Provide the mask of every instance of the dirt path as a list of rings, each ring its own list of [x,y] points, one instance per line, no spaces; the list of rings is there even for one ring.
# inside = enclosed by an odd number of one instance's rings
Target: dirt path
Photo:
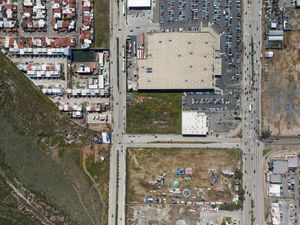
[[[43,221],[43,224],[52,225],[56,225],[51,221],[47,218],[47,217],[40,213],[39,209],[36,208],[21,192],[9,181],[5,175],[6,174],[1,173],[5,178],[5,180],[6,182],[16,195],[18,197],[24,201],[28,206],[32,208],[32,209],[35,213],[36,216],[38,216],[40,221]]]

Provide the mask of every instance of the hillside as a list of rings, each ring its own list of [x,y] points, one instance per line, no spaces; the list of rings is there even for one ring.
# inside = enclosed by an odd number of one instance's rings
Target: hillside
[[[0,53],[0,174],[0,224],[58,224],[91,225],[106,224],[103,220],[107,215],[102,198],[89,178],[82,169],[82,154],[81,149],[88,137],[83,128],[79,127],[58,111],[56,106],[16,68],[14,64]],[[66,144],[72,138],[72,144]]]

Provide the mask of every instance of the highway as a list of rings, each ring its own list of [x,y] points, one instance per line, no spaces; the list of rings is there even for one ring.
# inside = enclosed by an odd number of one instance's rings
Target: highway
[[[243,210],[243,225],[249,225],[254,224],[261,225],[265,224],[264,218],[263,171],[263,144],[258,139],[261,132],[261,65],[260,59],[261,57],[261,48],[262,28],[261,24],[262,2],[261,0],[250,0],[248,1],[244,1],[243,40],[244,47],[243,54],[243,73],[242,90],[243,128],[242,148],[244,157],[243,158],[243,179],[245,191],[246,192]],[[253,209],[251,204],[252,200],[254,204]]]

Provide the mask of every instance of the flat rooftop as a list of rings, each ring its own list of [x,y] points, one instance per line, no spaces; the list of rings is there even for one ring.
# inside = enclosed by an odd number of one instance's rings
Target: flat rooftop
[[[182,135],[197,135],[206,136],[208,133],[208,125],[207,116],[205,113],[197,111],[182,111]]]
[[[212,28],[205,28],[200,32],[166,32],[149,34],[145,35],[145,59],[138,59],[137,63],[138,67],[138,89],[144,90],[163,89],[183,90],[190,89],[215,89],[215,76],[221,76],[220,37]]]

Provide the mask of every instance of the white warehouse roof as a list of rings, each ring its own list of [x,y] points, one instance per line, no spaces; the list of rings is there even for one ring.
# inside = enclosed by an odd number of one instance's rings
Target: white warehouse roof
[[[196,111],[183,111],[182,114],[182,135],[207,135],[208,131],[207,115],[205,113]]]
[[[150,8],[151,6],[151,0],[128,0],[127,5],[128,3],[128,8]]]

